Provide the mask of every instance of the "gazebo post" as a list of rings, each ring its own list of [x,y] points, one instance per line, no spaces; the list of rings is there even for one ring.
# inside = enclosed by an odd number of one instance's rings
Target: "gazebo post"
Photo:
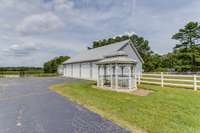
[[[122,78],[124,78],[124,66],[122,65],[120,66],[121,70],[121,74]],[[121,81],[121,87],[123,87],[124,83],[123,79]]]
[[[110,66],[110,85],[112,89],[113,87],[113,68],[111,64]]]
[[[103,67],[104,72],[103,76],[104,74],[103,78],[104,76],[103,83],[103,87],[106,82],[106,80],[107,76],[106,78],[107,74],[107,66],[105,64]]]
[[[115,67],[115,89],[118,89],[118,64],[116,62]]]
[[[129,67],[128,79],[129,77],[129,90],[133,89],[132,88],[132,72],[131,65],[129,65],[128,69]]]
[[[134,90],[137,90],[137,76],[135,68],[134,69],[134,77],[133,75],[134,79]]]
[[[137,90],[137,75],[135,73],[135,77],[134,75],[135,78],[134,83],[134,89]]]
[[[100,83],[101,85],[100,80],[100,65],[98,65],[98,69],[97,82],[97,86],[100,87]]]
[[[65,71],[66,69],[65,64],[64,66],[63,64],[64,70],[63,68],[63,72],[64,78],[66,75]]]
[[[135,65],[131,64],[131,78],[132,76],[131,80],[132,84],[132,89],[134,89],[134,73],[133,72],[134,66]]]
[[[101,87],[105,86],[104,85],[104,66],[102,64],[101,69]],[[103,75],[102,73],[103,70]]]

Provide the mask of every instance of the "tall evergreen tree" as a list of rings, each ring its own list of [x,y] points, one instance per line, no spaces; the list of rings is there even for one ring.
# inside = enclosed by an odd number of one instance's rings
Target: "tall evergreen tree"
[[[178,41],[178,43],[174,48],[174,54],[176,55],[177,59],[177,63],[175,67],[176,67],[177,71],[196,71],[200,70],[199,67],[200,48],[199,44],[200,40],[200,26],[198,22],[189,22],[189,23],[179,30],[179,32],[173,35],[172,38],[173,39]]]
[[[180,43],[176,45],[175,49],[180,48],[190,48],[194,45],[199,45],[200,37],[200,26],[198,22],[190,22],[186,25],[185,26],[185,27],[180,29],[178,33],[174,34],[172,37],[172,39],[176,40]]]

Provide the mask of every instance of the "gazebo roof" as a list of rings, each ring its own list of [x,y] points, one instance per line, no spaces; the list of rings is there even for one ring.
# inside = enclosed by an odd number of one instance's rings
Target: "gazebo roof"
[[[105,55],[104,58],[118,57],[121,56],[129,56],[123,51],[116,51],[110,54]]]
[[[103,64],[101,65],[106,64],[117,64],[115,63],[120,64],[133,64],[138,63],[136,61],[130,58],[126,55],[120,52],[121,53],[117,53],[114,55],[107,56],[103,59],[97,62],[96,64],[100,65]]]

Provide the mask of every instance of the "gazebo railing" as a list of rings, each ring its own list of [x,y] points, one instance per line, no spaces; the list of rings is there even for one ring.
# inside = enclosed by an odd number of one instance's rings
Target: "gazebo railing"
[[[99,78],[100,81],[103,82],[103,86],[110,87],[111,87],[111,76],[109,75],[100,75]]]
[[[116,83],[115,75],[112,75],[112,78],[111,75],[99,75],[99,79],[102,85],[106,87],[110,87],[115,88],[116,84],[118,87],[119,89],[126,88],[128,89],[129,87],[130,81],[129,83],[130,77],[129,75],[124,75],[126,74],[122,75],[120,75],[122,74],[118,75],[117,85]],[[131,76],[131,81],[132,79],[131,83],[133,83],[134,76]],[[112,86],[111,84],[112,82]]]
[[[128,88],[129,86],[129,77],[127,76],[118,76],[118,87],[121,88]]]

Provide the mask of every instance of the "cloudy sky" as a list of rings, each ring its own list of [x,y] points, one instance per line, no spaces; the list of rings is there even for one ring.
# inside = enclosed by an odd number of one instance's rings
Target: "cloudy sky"
[[[150,41],[150,45],[153,50],[158,53],[163,54],[171,51],[176,42],[170,39],[172,34],[176,32],[180,28],[190,21],[200,21],[200,0],[117,0],[0,0],[0,66],[40,66],[47,60],[56,56],[65,55],[73,56],[73,55],[91,45],[92,41],[110,37],[127,33],[136,33]]]

